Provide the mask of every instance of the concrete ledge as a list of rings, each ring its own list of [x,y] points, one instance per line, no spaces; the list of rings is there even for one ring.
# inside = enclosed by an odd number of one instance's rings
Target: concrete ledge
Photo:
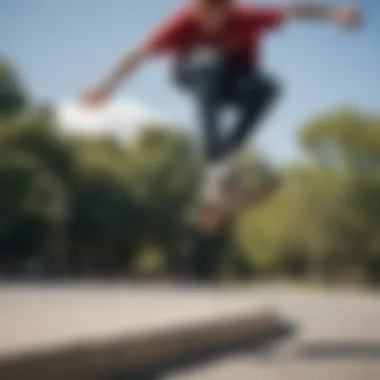
[[[116,334],[81,338],[74,341],[52,345],[42,345],[35,349],[21,350],[5,355],[0,355],[0,380],[90,380],[101,379],[105,376],[119,371],[125,373],[141,370],[153,365],[158,365],[164,361],[179,359],[206,349],[217,348],[222,345],[241,341],[246,337],[270,333],[279,326],[279,317],[276,311],[270,307],[253,305],[248,308],[247,303],[243,307],[236,305],[222,312],[216,308],[216,312],[201,313],[195,317],[171,319],[169,314],[165,324],[155,323],[140,329],[125,329]]]

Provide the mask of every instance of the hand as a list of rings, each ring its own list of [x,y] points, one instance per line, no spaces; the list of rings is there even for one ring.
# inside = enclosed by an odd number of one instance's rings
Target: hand
[[[354,28],[360,26],[361,19],[360,14],[356,9],[352,8],[340,8],[333,12],[333,18],[336,23],[344,27],[349,28]]]
[[[81,99],[83,104],[87,107],[98,107],[104,105],[110,97],[110,93],[103,87],[102,86],[98,86],[90,89],[83,94]]]

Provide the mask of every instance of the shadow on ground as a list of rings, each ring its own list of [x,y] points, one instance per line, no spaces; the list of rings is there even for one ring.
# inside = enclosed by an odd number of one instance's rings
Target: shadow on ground
[[[258,338],[247,337],[245,341],[238,344],[227,346],[217,349],[204,351],[196,355],[191,356],[175,362],[168,362],[162,365],[151,368],[139,373],[129,374],[119,374],[114,376],[110,376],[107,380],[162,380],[167,375],[171,373],[211,364],[219,361],[226,357],[249,353],[266,360],[270,360],[276,357],[276,351],[280,344],[294,340],[299,336],[300,330],[298,325],[288,322],[284,322],[278,329],[269,336]],[[302,360],[318,360],[350,359],[380,360],[380,342],[371,342],[349,341],[342,342],[330,341],[317,341],[306,343],[298,342],[295,349],[292,354],[293,359]]]
[[[346,359],[380,359],[380,342],[352,342],[348,341],[344,342],[324,341],[322,342],[317,342],[301,345],[295,354],[297,358],[307,360],[309,359],[314,360],[323,360]]]
[[[110,376],[107,380],[160,380],[167,374],[172,372],[208,364],[214,361],[218,361],[228,356],[246,352],[253,352],[257,355],[270,355],[274,348],[281,342],[295,336],[298,331],[296,325],[289,322],[284,322],[269,336],[258,338],[247,337],[244,341],[238,344],[226,346],[218,349],[204,351],[190,357],[187,357],[179,361],[171,362],[167,362],[162,365],[147,369],[142,372],[130,374],[119,374]]]

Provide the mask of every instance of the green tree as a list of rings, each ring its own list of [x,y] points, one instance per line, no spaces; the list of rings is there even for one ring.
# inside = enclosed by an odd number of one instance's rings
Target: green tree
[[[28,99],[28,95],[14,67],[7,61],[3,59],[0,59],[0,117],[8,116],[18,112],[26,107]]]
[[[318,165],[326,168],[337,177],[341,178],[339,195],[335,197],[335,213],[330,213],[329,233],[326,238],[330,253],[330,261],[353,266],[364,271],[369,280],[374,281],[374,277],[379,277],[380,259],[378,247],[378,240],[380,225],[377,211],[380,205],[379,188],[380,158],[380,129],[379,116],[366,113],[353,109],[344,109],[322,115],[309,123],[301,130],[300,137],[303,145]]]

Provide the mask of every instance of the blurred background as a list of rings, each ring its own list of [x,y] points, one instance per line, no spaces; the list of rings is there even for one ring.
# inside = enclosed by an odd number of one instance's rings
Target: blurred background
[[[187,99],[174,92],[168,81],[167,62],[161,61],[144,68],[113,103],[98,111],[82,110],[76,99],[81,90],[98,80],[116,59],[179,2],[173,0],[97,1],[1,0],[0,5],[0,271],[1,277],[122,278],[165,278],[175,275],[179,267],[176,245],[182,218],[191,200],[202,163],[198,154],[198,129]],[[346,33],[333,27],[324,28],[319,25],[293,25],[270,37],[265,48],[265,65],[283,79],[285,91],[282,99],[241,158],[243,180],[256,181],[274,173],[282,178],[282,184],[274,196],[258,207],[246,210],[236,222],[232,238],[213,259],[223,277],[234,280],[281,279],[376,286],[380,283],[380,78],[378,70],[380,66],[380,5],[377,1],[365,0],[358,3],[366,15],[366,24],[360,32]]]

